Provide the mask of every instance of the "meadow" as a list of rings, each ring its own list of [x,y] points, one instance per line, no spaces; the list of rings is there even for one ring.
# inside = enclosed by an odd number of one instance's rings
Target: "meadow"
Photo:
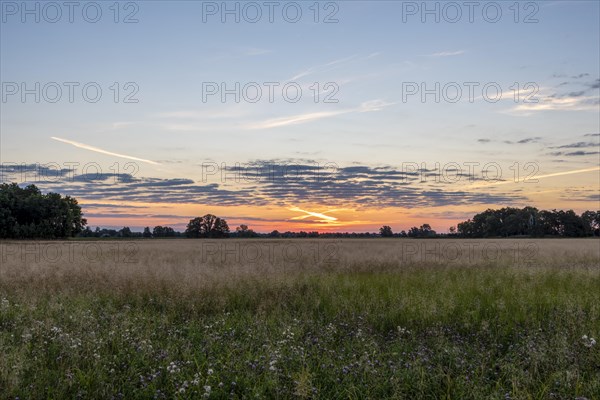
[[[600,399],[600,293],[600,241],[596,239],[565,239],[411,240],[397,239],[185,240],[0,242],[0,399],[84,398],[123,399],[251,398],[382,399]]]

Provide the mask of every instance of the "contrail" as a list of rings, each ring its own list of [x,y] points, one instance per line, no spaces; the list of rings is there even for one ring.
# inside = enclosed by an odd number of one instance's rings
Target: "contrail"
[[[350,113],[379,111],[383,108],[394,104],[396,103],[388,103],[382,100],[373,100],[362,103],[358,107],[333,111],[307,113],[266,120],[261,122],[247,125],[243,128],[252,130],[261,129],[267,129],[297,124],[301,124],[321,119],[328,118]]]
[[[147,163],[154,165],[161,165],[154,161],[149,160],[121,154],[112,152],[105,150],[92,146],[77,142],[56,137],[51,137],[51,139],[72,145],[79,148],[108,155]]]
[[[291,218],[294,219],[303,219],[309,216],[313,216],[319,218],[329,221],[337,221],[337,218],[320,213],[319,213],[303,210],[297,207],[293,207],[288,209],[291,211],[303,212],[307,214],[307,215],[296,217]]]
[[[529,180],[534,180],[545,178],[560,176],[575,174],[590,172],[596,171],[600,171],[600,167],[594,167],[592,168],[585,169],[566,171],[560,172],[543,175],[530,177]],[[488,186],[502,185],[514,183],[522,183],[520,182],[516,182],[512,180],[507,180],[505,181],[491,182],[475,184],[469,186],[469,188],[472,188]]]

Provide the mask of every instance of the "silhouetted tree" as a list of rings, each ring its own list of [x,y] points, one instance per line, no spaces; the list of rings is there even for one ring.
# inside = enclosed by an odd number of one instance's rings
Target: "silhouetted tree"
[[[586,229],[586,233],[589,235],[600,236],[600,210],[598,211],[586,211],[582,214],[582,218]]]
[[[249,229],[247,225],[243,224],[236,228],[236,236],[239,237],[243,238],[256,237],[259,235],[251,229]]]
[[[17,239],[36,238],[62,238],[74,236],[82,232],[87,222],[83,215],[76,199],[69,196],[62,197],[60,194],[54,193],[43,194],[34,184],[21,188],[16,183],[0,185],[0,238],[13,238]]]
[[[170,227],[156,226],[153,230],[153,234],[151,234],[155,237],[174,237],[178,235],[178,233],[174,231],[174,229]]]
[[[393,237],[393,232],[391,227],[389,226],[382,226],[379,230],[381,237]]]
[[[185,233],[187,237],[194,238],[223,238],[229,236],[229,228],[225,220],[211,214],[207,214],[202,217],[195,218],[189,221]]]
[[[595,211],[586,211],[580,217],[572,210],[563,211],[551,210],[539,210],[533,207],[515,208],[507,207],[497,210],[490,209],[475,215],[472,219],[458,224],[458,234],[463,237],[496,237],[505,236],[554,236],[577,237],[589,236],[594,235],[600,224],[596,223],[597,215]]]

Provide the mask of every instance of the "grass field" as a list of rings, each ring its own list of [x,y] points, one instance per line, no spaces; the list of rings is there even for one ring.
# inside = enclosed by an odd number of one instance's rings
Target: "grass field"
[[[297,240],[163,240],[80,242],[0,242],[0,398],[124,398],[189,398],[450,399],[600,399],[600,316],[600,240],[406,240],[402,239],[340,240]]]

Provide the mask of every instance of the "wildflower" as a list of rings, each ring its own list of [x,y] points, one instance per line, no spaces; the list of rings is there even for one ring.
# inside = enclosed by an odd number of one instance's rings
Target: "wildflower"
[[[589,348],[594,347],[592,346],[596,345],[596,340],[593,338],[583,334],[582,339],[584,342],[584,346],[585,346]]]
[[[207,373],[209,374],[207,375],[212,375],[214,373],[213,369],[208,369]]]
[[[410,331],[407,329],[400,326],[397,327],[398,334],[402,335],[405,334],[410,334]]]
[[[197,386],[198,385],[199,385],[200,380],[200,376],[197,372],[194,376],[194,379],[192,380],[192,384]]]
[[[167,371],[173,374],[178,373],[180,370],[176,363],[175,362],[171,362],[167,367]]]

